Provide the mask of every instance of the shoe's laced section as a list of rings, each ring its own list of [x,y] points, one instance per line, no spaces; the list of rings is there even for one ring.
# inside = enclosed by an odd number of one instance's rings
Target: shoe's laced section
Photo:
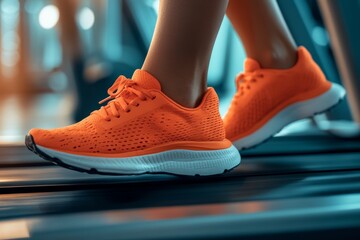
[[[264,76],[265,75],[261,73],[254,71],[256,72],[246,72],[239,74],[236,78],[236,85],[237,89],[241,96],[245,94],[244,93],[245,88],[249,90],[251,89],[251,86],[249,86],[253,83],[256,83],[258,80],[258,78],[263,78]]]
[[[109,101],[106,106],[102,106],[99,110],[92,112],[98,114],[107,121],[111,121],[111,115],[117,118],[121,117],[120,116],[120,112],[122,111],[126,112],[130,112],[130,105],[138,107],[139,105],[139,100],[144,101],[148,99],[155,99],[155,96],[151,95],[147,90],[139,86],[137,83],[130,79],[128,79],[124,76],[120,76],[115,82],[108,90],[107,92],[109,95],[108,97],[100,101],[99,104]]]

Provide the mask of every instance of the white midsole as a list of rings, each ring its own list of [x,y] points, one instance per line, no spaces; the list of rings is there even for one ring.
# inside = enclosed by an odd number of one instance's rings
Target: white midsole
[[[289,106],[284,109],[277,114],[263,126],[255,132],[250,135],[232,142],[239,150],[252,147],[262,142],[272,136],[278,132],[284,127],[289,124],[295,121],[305,118],[310,117],[316,114],[324,111],[330,108],[336,104],[345,96],[346,92],[344,88],[336,83],[332,83],[332,87],[326,92],[317,97],[307,100],[296,103]]]
[[[237,166],[240,162],[241,158],[238,150],[233,145],[226,149],[201,151],[180,149],[139,156],[119,158],[87,156],[67,153],[51,149],[37,145],[37,148],[52,158],[56,158],[69,165],[87,170],[94,169],[100,172],[108,173],[127,174],[156,173],[162,172],[183,175],[207,175],[220,174]]]

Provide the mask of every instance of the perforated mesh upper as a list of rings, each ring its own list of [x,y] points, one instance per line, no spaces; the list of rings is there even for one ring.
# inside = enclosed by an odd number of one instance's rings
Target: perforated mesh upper
[[[312,59],[310,55],[305,48],[300,47],[298,51],[298,62],[294,67],[285,70],[265,69],[260,69],[260,65],[255,60],[245,61],[245,69],[262,73],[263,77],[251,82],[247,82],[244,86],[240,86],[237,93],[234,97],[229,110],[225,117],[224,122],[226,133],[226,137],[231,140],[235,140],[240,137],[244,137],[249,134],[257,130],[256,126],[263,122],[270,119],[272,113],[285,103],[298,96],[311,97],[315,97],[305,93],[316,92],[319,94],[329,89],[330,84],[326,79],[324,75],[320,69]]]
[[[145,149],[163,144],[179,141],[222,141],[225,137],[225,133],[222,121],[218,111],[218,99],[214,89],[209,89],[205,102],[199,109],[191,111],[184,110],[171,103],[161,105],[152,111],[148,112],[124,122],[121,117],[115,120],[118,124],[112,124],[107,127],[106,122],[102,120],[96,115],[91,115],[77,124],[71,125],[67,127],[51,130],[41,130],[35,129],[30,132],[34,137],[36,143],[42,146],[65,151],[76,152],[99,153],[120,153],[136,151]]]

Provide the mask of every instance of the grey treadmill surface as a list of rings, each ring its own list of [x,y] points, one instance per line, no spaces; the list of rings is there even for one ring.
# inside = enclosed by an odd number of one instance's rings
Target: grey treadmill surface
[[[360,140],[344,141],[330,137],[308,138],[283,137],[274,139],[255,149],[243,152],[242,164],[230,173],[212,177],[180,177],[164,175],[120,176],[103,176],[78,173],[48,163],[40,159],[22,146],[0,147],[0,226],[16,226],[20,229],[25,228],[29,237],[35,239],[220,239],[236,239],[240,237],[247,239],[319,239],[319,236],[330,239],[342,236],[360,236]]]

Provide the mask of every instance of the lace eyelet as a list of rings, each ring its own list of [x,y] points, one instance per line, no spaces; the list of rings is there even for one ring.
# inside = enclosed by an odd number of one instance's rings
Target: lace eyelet
[[[136,106],[135,104],[135,107],[139,107],[140,106],[139,102]]]
[[[153,95],[152,100],[155,100],[156,98],[156,96],[154,96]]]
[[[131,111],[131,110],[127,110],[126,113],[132,112]]]

